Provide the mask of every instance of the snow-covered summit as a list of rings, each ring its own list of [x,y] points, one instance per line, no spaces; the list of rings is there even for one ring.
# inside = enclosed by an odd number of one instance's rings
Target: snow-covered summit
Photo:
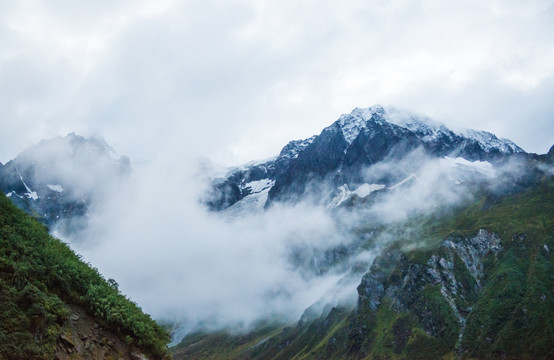
[[[374,105],[367,108],[354,108],[350,114],[342,114],[336,123],[340,128],[344,138],[348,144],[351,144],[363,130],[367,128],[370,122],[383,125],[385,122],[408,130],[425,143],[442,142],[462,143],[466,140],[473,141],[479,144],[482,150],[488,153],[494,152],[498,152],[507,154],[524,152],[525,151],[508,139],[499,139],[495,135],[485,131],[469,130],[461,132],[455,132],[449,129],[443,124],[428,117],[419,115],[393,107],[384,107],[380,105]]]
[[[309,145],[313,142],[316,137],[315,135],[306,139],[290,141],[280,152],[279,157],[283,160],[295,159],[301,151],[305,149]]]
[[[388,107],[386,111],[386,121],[390,123],[407,129],[421,137],[424,142],[432,141],[441,137],[445,136],[450,139],[456,134],[450,130],[443,124],[425,116],[417,115],[392,107]]]
[[[423,141],[431,141],[443,135],[450,137],[455,134],[442,124],[424,116],[421,116],[392,107],[384,107],[378,104],[367,108],[361,108],[357,107],[349,114],[345,114],[341,115],[337,122],[347,143],[351,144],[361,131],[367,128],[370,122],[381,124],[386,122],[408,130],[420,136]]]
[[[494,149],[497,149],[504,153],[520,153],[525,151],[508,139],[500,139],[490,132],[482,131],[471,130],[467,130],[461,134],[468,138],[476,141],[481,144],[486,151],[490,151]]]
[[[506,157],[524,151],[509,140],[500,139],[489,133],[481,131],[458,133],[449,129],[444,125],[425,116],[418,115],[392,107],[374,106],[364,108],[355,108],[348,114],[343,114],[331,125],[323,129],[319,135],[303,140],[290,141],[282,150],[277,158],[260,163],[251,164],[233,169],[225,177],[217,179],[213,182],[213,189],[207,198],[206,203],[212,210],[222,210],[244,199],[264,199],[267,190],[266,207],[275,202],[296,201],[307,194],[313,194],[321,183],[336,189],[345,184],[349,187],[342,192],[346,198],[357,191],[350,191],[364,183],[384,185],[393,189],[393,183],[398,180],[397,174],[385,175],[375,175],[369,180],[364,178],[364,171],[375,164],[405,159],[414,153],[423,154],[429,158],[448,158],[461,159],[471,162],[486,162],[495,163],[503,161]],[[264,180],[264,192],[258,192],[246,184],[256,184]],[[325,201],[326,194],[316,194],[314,198],[320,198]],[[373,189],[366,186],[359,191],[366,191]]]
[[[374,118],[374,114],[379,116],[374,119],[378,121],[385,113],[385,109],[380,105],[376,105],[366,108],[360,108],[356,107],[350,114],[345,114],[341,115],[337,122],[343,134],[344,138],[348,144],[351,144],[361,131],[366,128],[368,121]]]

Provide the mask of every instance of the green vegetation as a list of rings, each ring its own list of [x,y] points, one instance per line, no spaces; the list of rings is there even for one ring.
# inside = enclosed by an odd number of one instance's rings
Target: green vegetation
[[[162,358],[168,356],[167,344],[170,340],[168,334],[162,329],[134,303],[121,294],[114,280],[106,281],[98,271],[82,261],[66,244],[50,236],[43,226],[12,204],[3,194],[0,198],[0,359],[52,359],[61,326],[68,316],[65,304],[79,305],[90,313],[99,324],[156,358]]]
[[[231,335],[225,332],[212,333],[196,332],[188,336],[183,342],[172,349],[175,358],[183,358],[192,360],[197,359],[225,358],[236,359],[242,358],[241,354],[251,351],[255,351],[263,348],[265,343],[269,338],[277,336],[282,333],[285,328],[281,326],[269,325],[260,325],[256,330],[244,335]]]
[[[457,236],[470,236],[480,229],[486,229],[500,236],[503,250],[497,257],[490,255],[484,259],[484,277],[478,293],[470,290],[476,288],[473,278],[469,274],[459,258],[455,257],[453,273],[466,298],[458,296],[455,300],[457,307],[470,309],[459,348],[452,347],[464,358],[548,359],[554,357],[554,271],[553,267],[554,225],[554,181],[551,177],[520,193],[491,200],[491,196],[484,196],[476,203],[462,210],[459,214],[428,229],[428,233],[440,234],[444,238],[451,233]],[[432,245],[424,251],[416,250],[406,255],[410,258],[424,264],[432,253],[440,253],[440,249],[434,250]]]

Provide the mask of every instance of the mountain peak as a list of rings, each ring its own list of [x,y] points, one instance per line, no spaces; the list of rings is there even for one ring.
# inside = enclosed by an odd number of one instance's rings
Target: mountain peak
[[[463,136],[476,141],[482,146],[484,150],[489,151],[493,149],[497,149],[504,153],[520,153],[525,151],[510,140],[506,139],[500,139],[490,132],[484,131],[470,130],[466,130],[463,134]]]
[[[465,139],[471,143],[477,143],[482,150],[486,153],[492,153],[497,152],[506,154],[523,152],[525,151],[508,139],[500,139],[490,132],[473,130],[466,130],[462,132],[455,132],[449,129],[443,124],[428,117],[419,115],[393,107],[384,107],[377,104],[366,108],[362,108],[358,107],[354,108],[350,114],[342,114],[334,125],[339,127],[346,142],[351,145],[361,132],[368,128],[370,122],[376,124],[403,128],[416,135],[419,139],[425,143],[444,142],[461,142]]]
[[[356,107],[352,110],[351,115],[357,115],[366,118],[368,121],[374,114],[384,115],[386,111],[385,107],[379,104],[376,104],[366,108],[360,107]]]
[[[337,122],[346,140],[350,145],[362,130],[366,128],[369,120],[380,124],[387,123],[401,127],[425,137],[436,135],[438,133],[447,133],[454,134],[443,124],[424,116],[417,115],[394,107],[387,107],[378,104],[365,108],[357,107],[353,109],[351,113],[341,115]]]
[[[417,149],[430,157],[439,158],[443,157],[462,158],[468,161],[495,161],[503,159],[507,156],[524,151],[511,141],[498,138],[489,132],[471,130],[465,133],[457,133],[449,129],[443,124],[426,117],[388,106],[374,105],[366,108],[356,107],[348,114],[341,115],[337,121],[325,128],[319,135],[303,140],[292,141],[287,144],[276,159],[234,170],[227,177],[216,182],[214,199],[207,202],[212,209],[223,209],[253,194],[244,185],[254,181],[265,181],[269,188],[267,204],[276,201],[284,201],[297,199],[310,191],[317,182],[325,183],[329,182],[332,188],[340,185],[357,186],[365,182],[363,170],[379,162],[405,158]],[[371,179],[374,184],[392,184],[397,178]]]
[[[341,115],[337,122],[347,143],[351,144],[352,142],[366,126],[367,122],[373,119],[375,120],[380,119],[385,115],[385,109],[380,105],[374,105],[367,108],[362,108],[358,107],[354,108],[350,114],[345,114]]]
[[[102,138],[86,138],[73,133],[44,140],[26,149],[15,158],[0,168],[0,191],[9,195],[17,206],[37,217],[42,222],[53,228],[55,224],[63,224],[58,227],[65,233],[66,228],[72,231],[84,225],[95,203],[99,203],[114,190],[123,184],[131,173],[131,164],[127,157],[118,155]]]
[[[296,140],[290,141],[281,151],[278,158],[287,159],[293,159],[297,157],[300,151],[304,150],[306,146],[310,145],[316,137],[315,135],[306,139]]]

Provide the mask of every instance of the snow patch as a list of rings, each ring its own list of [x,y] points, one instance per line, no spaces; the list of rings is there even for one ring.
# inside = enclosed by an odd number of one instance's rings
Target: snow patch
[[[12,196],[13,195],[14,195],[18,197],[21,199],[24,197],[20,195],[15,192],[16,191],[12,191],[6,194],[6,195],[8,198]]]
[[[354,191],[350,191],[350,190],[347,184],[344,184],[338,188],[337,188],[339,192],[327,207],[327,208],[331,209],[337,207],[354,195],[364,198],[368,196],[372,192],[385,188],[385,185],[379,184],[372,184],[364,183],[356,188]]]
[[[360,197],[364,198],[370,194],[372,192],[385,188],[385,185],[381,184],[371,184],[365,183],[361,185],[358,188],[352,192],[356,194]]]
[[[312,143],[316,139],[316,135],[309,138],[301,140],[294,140],[290,142],[282,149],[280,154],[279,154],[278,158],[283,160],[290,159],[294,159],[298,157],[299,153]]]
[[[26,196],[31,199],[36,200],[39,198],[37,193],[34,191],[30,191],[32,192],[25,193]]]
[[[263,179],[262,180],[252,181],[242,185],[241,189],[250,189],[251,193],[242,199],[226,209],[222,211],[225,217],[232,219],[262,211],[268,198],[269,191],[275,183],[275,180]]]
[[[470,139],[477,141],[486,152],[490,152],[496,150],[498,150],[504,153],[516,153],[525,152],[521,148],[511,141],[507,139],[498,139],[494,134],[484,131],[466,130],[462,135]]]
[[[417,179],[417,177],[415,173],[413,173],[406,178],[395,185],[389,188],[392,190],[397,188],[403,185],[412,179],[415,178]]]
[[[27,193],[25,193],[26,196],[31,199],[36,200],[39,198],[37,193],[29,188],[23,179],[23,178],[16,166],[16,170],[18,174],[21,181],[25,187],[27,191]]]
[[[328,208],[334,208],[338,206],[345,201],[348,197],[350,192],[347,185],[345,184],[338,188],[339,193],[338,193],[327,207]]]
[[[249,189],[252,194],[259,193],[273,186],[275,182],[274,180],[267,179],[263,179],[261,180],[253,181],[246,183],[240,187],[244,189]]]
[[[455,158],[449,157],[445,157],[440,160],[441,166],[445,166],[453,168],[460,168],[466,170],[471,170],[477,172],[486,176],[492,178],[496,176],[496,172],[492,164],[486,161],[470,161],[460,157]]]
[[[56,185],[49,184],[45,185],[51,190],[60,193],[64,191],[63,187],[60,185]]]
[[[348,144],[351,144],[354,140],[359,134],[362,129],[365,128],[365,119],[360,118],[356,118],[347,120],[346,118],[340,117],[339,124],[341,128],[344,138]]]
[[[260,192],[251,194],[245,197],[231,206],[221,212],[226,218],[232,219],[247,215],[252,214],[263,211],[271,187],[269,187]]]

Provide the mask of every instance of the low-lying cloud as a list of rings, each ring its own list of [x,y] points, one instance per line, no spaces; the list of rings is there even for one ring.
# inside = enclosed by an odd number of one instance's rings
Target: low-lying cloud
[[[97,185],[110,190],[96,203],[87,231],[72,243],[75,249],[107,278],[115,278],[122,291],[158,320],[181,324],[181,335],[196,325],[211,329],[231,328],[245,331],[259,320],[271,318],[286,322],[297,321],[305,309],[316,303],[320,310],[326,303],[356,305],[356,287],[373,260],[385,246],[395,240],[395,234],[374,232],[366,229],[394,227],[418,215],[427,215],[472,200],[474,189],[482,185],[489,186],[510,171],[522,171],[521,163],[506,163],[502,169],[487,162],[472,162],[458,158],[432,158],[417,149],[402,159],[381,162],[365,169],[363,176],[368,183],[378,184],[388,179],[386,187],[370,193],[356,212],[343,207],[332,210],[312,199],[291,204],[275,204],[266,210],[232,219],[209,211],[199,200],[209,187],[205,174],[198,173],[198,164],[193,155],[177,158],[162,152],[157,160],[135,168],[133,175],[122,183],[119,174],[106,172],[98,175]],[[75,173],[73,180],[78,181],[82,174]]]
[[[439,209],[447,209],[452,206],[472,199],[474,187],[478,184],[490,181],[497,177],[497,171],[489,162],[481,161],[469,161],[462,158],[433,158],[426,155],[422,150],[418,149],[412,152],[400,160],[385,161],[365,169],[365,177],[369,180],[394,179],[383,194],[379,194],[368,211],[375,222],[387,224],[405,221],[416,215],[427,215]]]
[[[307,278],[290,263],[290,252],[296,248],[325,249],[350,241],[348,235],[338,230],[336,223],[323,208],[301,203],[295,206],[276,206],[265,212],[230,222],[217,214],[208,212],[198,200],[206,184],[198,183],[199,178],[186,172],[194,167],[181,164],[177,170],[175,165],[162,162],[148,165],[135,174],[134,185],[114,196],[102,211],[98,211],[92,220],[88,240],[76,243],[77,249],[107,277],[115,278],[119,282],[121,290],[158,319],[190,323],[209,322],[211,327],[245,326],[261,318],[276,315],[287,321],[297,320],[304,309],[316,301],[338,281],[341,275],[330,270],[325,276]]]

